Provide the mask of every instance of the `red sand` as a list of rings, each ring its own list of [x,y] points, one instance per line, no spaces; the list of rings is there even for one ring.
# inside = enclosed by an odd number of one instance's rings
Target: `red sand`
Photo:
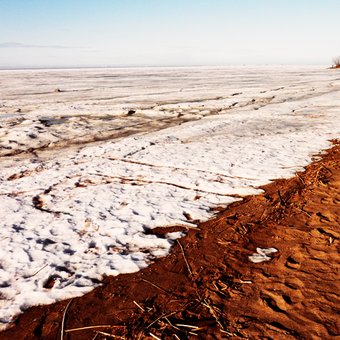
[[[306,171],[289,180],[280,180],[264,187],[265,193],[247,198],[230,206],[214,219],[201,224],[197,230],[189,230],[187,237],[180,240],[168,257],[159,260],[148,268],[138,273],[105,278],[103,285],[85,296],[47,306],[40,306],[32,308],[19,317],[14,327],[0,334],[1,339],[167,339],[186,339],[191,338],[214,339],[230,338],[269,339],[328,339],[340,336],[339,307],[339,277],[340,156],[340,146],[335,146],[320,160],[307,167]],[[256,264],[250,262],[248,257],[257,247],[274,247],[279,250],[270,261]],[[172,228],[159,228],[153,232],[160,234],[167,232]]]

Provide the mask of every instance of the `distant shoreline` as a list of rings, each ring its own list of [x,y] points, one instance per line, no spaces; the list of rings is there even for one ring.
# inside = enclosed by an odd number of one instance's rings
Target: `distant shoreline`
[[[12,67],[8,67],[0,66],[0,71],[13,71],[46,70],[67,70],[90,69],[137,69],[160,68],[213,68],[252,67],[285,67],[289,66],[293,67],[320,67],[320,69],[327,68],[331,69],[339,67],[329,67],[329,65],[323,64],[279,64],[237,64],[215,65],[151,65],[124,65],[90,66],[34,66]]]

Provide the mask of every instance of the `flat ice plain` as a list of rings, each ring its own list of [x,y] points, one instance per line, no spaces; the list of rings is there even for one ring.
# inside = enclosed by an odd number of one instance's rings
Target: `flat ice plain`
[[[164,239],[151,235],[148,230],[160,226],[184,225],[195,226],[196,220],[206,220],[214,214],[212,207],[228,205],[246,195],[260,193],[258,187],[278,178],[290,177],[312,161],[312,157],[330,146],[330,140],[340,136],[340,72],[317,66],[272,67],[176,68],[48,70],[0,71],[0,329],[8,326],[19,313],[34,305],[48,303],[84,294],[98,285],[103,276],[134,272],[146,267],[155,258],[168,254],[174,241],[182,233],[169,233]]]

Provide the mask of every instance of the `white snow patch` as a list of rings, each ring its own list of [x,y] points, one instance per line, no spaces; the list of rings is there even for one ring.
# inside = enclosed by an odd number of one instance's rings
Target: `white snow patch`
[[[255,253],[248,257],[251,262],[256,263],[260,263],[262,262],[271,260],[270,254],[275,253],[278,251],[276,248],[261,248],[257,247],[256,250],[257,253]]]
[[[103,276],[135,272],[145,267],[156,258],[167,255],[172,245],[184,233],[169,233],[163,238],[150,234],[148,230],[160,226],[183,225],[194,226],[195,220],[205,220],[213,215],[212,207],[228,205],[244,196],[260,193],[259,187],[276,178],[287,178],[311,162],[313,155],[331,146],[330,140],[340,136],[340,81],[334,72],[312,68],[259,68],[132,70],[48,71],[2,72],[0,112],[0,122],[5,127],[0,134],[0,145],[3,149],[20,150],[38,146],[45,141],[55,141],[86,129],[86,125],[60,125],[59,135],[49,133],[51,127],[37,125],[41,115],[65,114],[66,110],[73,114],[105,113],[112,106],[117,112],[127,107],[146,110],[146,115],[161,119],[173,112],[201,119],[154,132],[144,132],[74,151],[56,152],[49,158],[20,158],[3,159],[0,175],[0,326],[6,327],[20,312],[33,305],[44,304],[84,294],[98,285]],[[60,87],[59,81],[65,81],[69,92],[43,94],[45,90]],[[269,258],[267,250],[260,249],[253,257],[257,261]],[[18,105],[24,109],[20,117],[10,115]],[[43,288],[50,278],[56,279],[53,288]],[[33,91],[32,82],[37,82],[36,87],[42,94],[26,94]],[[30,132],[39,134],[39,138],[27,137]],[[89,133],[95,133],[96,129],[89,126]],[[46,83],[41,89],[37,83]],[[124,125],[124,117],[118,124]]]

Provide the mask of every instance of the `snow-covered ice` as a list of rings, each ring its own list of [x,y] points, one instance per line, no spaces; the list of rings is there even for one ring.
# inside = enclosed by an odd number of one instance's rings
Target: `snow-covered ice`
[[[158,226],[184,225],[193,226],[196,220],[205,220],[212,216],[214,207],[228,205],[244,196],[260,193],[259,187],[274,179],[289,177],[312,161],[312,156],[329,147],[331,139],[340,137],[340,76],[338,72],[314,67],[257,67],[71,70],[0,71],[0,152],[2,163],[0,172],[0,324],[5,327],[22,311],[35,304],[44,304],[84,294],[100,283],[103,276],[134,272],[146,267],[155,258],[168,254],[175,239],[184,235],[178,231],[160,238],[147,231]]]

